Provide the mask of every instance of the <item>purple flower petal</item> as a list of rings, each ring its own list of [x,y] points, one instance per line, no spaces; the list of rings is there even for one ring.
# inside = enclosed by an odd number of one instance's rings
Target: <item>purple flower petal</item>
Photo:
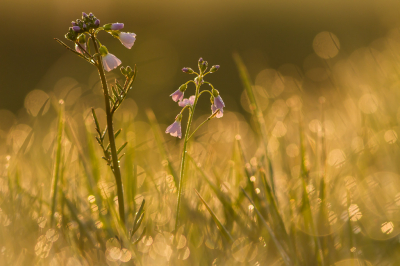
[[[178,102],[178,104],[180,107],[184,107],[188,105],[192,105],[194,104],[195,96],[196,95],[193,95],[188,98],[190,99],[186,99],[186,98],[181,100],[181,101]]]
[[[214,98],[214,105],[215,105],[217,109],[223,109],[221,108],[225,107],[225,105],[221,97],[218,94],[218,96]]]
[[[120,29],[124,28],[124,24],[122,23],[113,23],[111,26],[111,30],[122,30]]]
[[[177,102],[182,100],[184,96],[184,92],[183,92],[179,89],[177,90],[169,96],[172,96],[173,101]]]
[[[119,37],[119,39],[124,46],[129,49],[132,47],[136,39],[136,34],[134,33],[120,32]]]
[[[80,53],[83,54],[84,54],[84,50],[83,52],[82,49],[77,45],[79,44],[75,44],[75,50]],[[81,47],[85,50],[86,50],[86,43],[80,43]]]
[[[78,32],[82,29],[78,26],[73,26],[72,29],[76,32]]]
[[[219,111],[216,115],[215,117],[217,118],[221,118],[223,115],[223,108],[217,108],[214,103],[211,107],[212,113],[214,114],[218,109]]]
[[[165,132],[170,134],[172,136],[181,138],[182,137],[181,128],[181,123],[179,121],[175,121],[174,123],[167,127],[166,131]]]
[[[121,64],[121,60],[119,59],[114,55],[110,53],[108,53],[108,54],[102,57],[102,61],[104,66],[104,69],[109,72],[110,71],[116,68]]]

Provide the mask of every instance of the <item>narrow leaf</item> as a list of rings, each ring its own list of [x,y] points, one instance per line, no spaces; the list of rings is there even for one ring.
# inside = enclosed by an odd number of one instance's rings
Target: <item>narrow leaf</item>
[[[207,210],[208,210],[221,233],[229,242],[232,242],[233,240],[232,236],[229,233],[222,223],[221,223],[217,217],[214,213],[209,206],[196,190],[195,191],[197,195],[205,206],[206,206]]]

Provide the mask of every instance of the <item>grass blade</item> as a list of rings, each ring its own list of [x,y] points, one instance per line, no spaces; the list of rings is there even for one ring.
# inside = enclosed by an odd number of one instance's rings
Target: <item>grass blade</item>
[[[262,222],[262,223],[267,230],[274,243],[286,265],[288,266],[292,265],[291,261],[289,257],[276,237],[275,234],[264,218],[259,211],[255,206],[254,203],[247,193],[245,191],[242,187],[241,189],[242,191],[245,196],[250,202],[254,207],[254,209]]]
[[[218,228],[225,239],[229,241],[227,242],[232,242],[233,240],[232,236],[230,234],[214,213],[209,206],[197,191],[196,189],[195,191],[197,195],[206,207],[209,212],[211,215]]]
[[[64,125],[63,110],[64,106],[62,104],[60,107],[58,120],[57,143],[56,155],[54,168],[53,175],[52,186],[51,197],[52,199],[50,224],[53,225],[54,219],[54,215],[56,207],[57,192],[58,178],[59,180],[60,170],[62,146],[62,138],[64,129]]]

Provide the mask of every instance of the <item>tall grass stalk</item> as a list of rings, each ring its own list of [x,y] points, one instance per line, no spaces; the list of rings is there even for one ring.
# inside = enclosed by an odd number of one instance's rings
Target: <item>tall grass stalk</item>
[[[52,184],[51,199],[52,197],[51,213],[50,222],[51,220],[51,225],[53,225],[54,219],[54,215],[56,207],[57,192],[58,188],[57,188],[59,176],[60,176],[60,170],[62,146],[62,138],[64,129],[64,125],[63,110],[64,107],[62,102],[60,102],[60,107],[58,120],[57,141],[56,155],[55,160],[53,177]]]
[[[187,150],[187,144],[189,140],[190,134],[190,129],[193,119],[194,112],[199,96],[199,91],[200,85],[196,84],[196,87],[195,100],[193,104],[192,108],[189,108],[189,116],[186,129],[184,141],[183,145],[181,161],[180,168],[180,177],[179,182],[178,195],[176,213],[175,231],[176,233],[179,225],[179,217],[181,201],[183,189],[184,174],[186,158]],[[202,79],[202,77],[199,78]]]

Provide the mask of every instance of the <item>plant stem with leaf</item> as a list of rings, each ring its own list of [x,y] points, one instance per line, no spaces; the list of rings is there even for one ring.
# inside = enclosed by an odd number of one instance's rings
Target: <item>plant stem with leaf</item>
[[[113,114],[111,111],[110,102],[110,98],[107,81],[105,75],[104,69],[96,38],[94,35],[91,36],[97,56],[97,67],[101,80],[105,101],[107,124],[108,134],[111,153],[112,161],[112,168],[116,181],[117,187],[118,203],[120,220],[123,225],[125,230],[125,219],[124,196],[123,187],[121,173],[120,171],[118,155],[115,142],[113,123]]]

